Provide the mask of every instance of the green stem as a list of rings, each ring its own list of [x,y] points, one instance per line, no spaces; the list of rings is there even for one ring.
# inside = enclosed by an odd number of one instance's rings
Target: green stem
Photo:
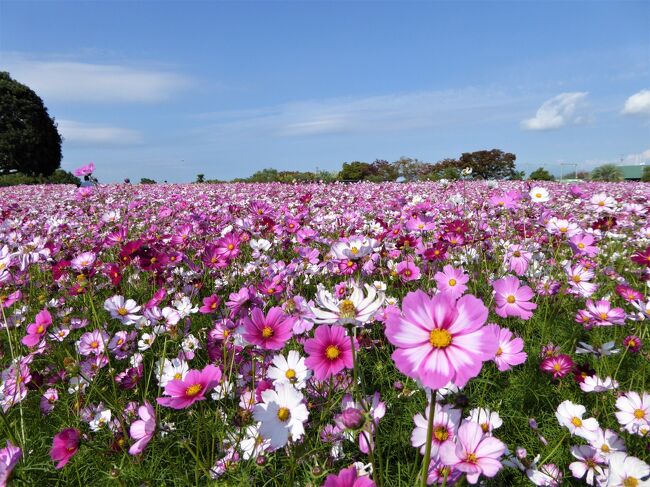
[[[425,451],[422,472],[422,476],[421,487],[427,487],[428,470],[429,468],[433,433],[433,424],[435,412],[436,396],[436,390],[431,390],[431,400],[429,406],[429,413],[427,429],[427,435],[425,447]]]

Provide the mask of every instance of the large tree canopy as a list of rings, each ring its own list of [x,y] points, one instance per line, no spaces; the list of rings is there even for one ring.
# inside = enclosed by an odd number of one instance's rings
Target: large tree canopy
[[[48,176],[54,173],[60,166],[62,156],[61,151],[61,137],[58,132],[54,119],[50,117],[41,99],[33,90],[11,78],[8,72],[0,72],[0,174],[8,174],[18,172],[32,176],[41,175]]]

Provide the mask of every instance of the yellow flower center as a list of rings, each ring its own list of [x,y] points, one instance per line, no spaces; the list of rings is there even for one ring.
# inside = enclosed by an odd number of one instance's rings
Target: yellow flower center
[[[326,349],[326,350],[325,354],[328,359],[333,360],[337,359],[340,355],[340,351],[338,347],[335,345],[329,345]]]
[[[540,193],[536,193],[535,196],[537,198],[541,198],[542,196],[542,194]]]
[[[574,275],[572,278],[572,280],[576,283],[582,282],[581,281],[581,277],[578,275]]]
[[[268,326],[265,326],[262,330],[262,335],[264,338],[268,338],[272,337],[274,333],[272,328]]]
[[[294,379],[296,376],[296,371],[293,369],[288,369],[285,373],[285,377],[290,380]]]
[[[234,245],[232,244],[228,244],[227,248],[229,249],[227,250],[232,250],[234,249]]]
[[[449,280],[448,284],[453,287],[454,286],[458,283],[457,282],[456,280],[452,278],[452,279]]]
[[[566,227],[563,227],[559,228],[559,229],[561,233],[566,233],[568,230],[568,228]]]
[[[182,374],[179,372],[178,372],[174,374],[174,379],[177,380],[181,380],[182,378]]]
[[[598,206],[602,206],[601,207],[605,205],[605,202],[603,201],[599,201],[598,204]]]
[[[514,295],[509,295],[508,297],[507,295],[506,301],[510,304],[512,304],[516,302],[516,299]]]
[[[634,417],[637,419],[643,419],[645,416],[645,411],[641,409],[636,409],[634,412]]]
[[[556,372],[560,372],[561,370],[561,365],[559,363],[555,363],[553,366],[553,368]]]
[[[355,318],[357,310],[354,304],[351,300],[346,299],[340,302],[339,306],[340,316],[342,318]]]
[[[434,429],[434,435],[435,439],[441,442],[443,442],[447,440],[449,436],[449,433],[447,429],[443,426],[439,426]]]
[[[124,316],[128,314],[128,310],[126,308],[122,307],[121,307],[117,309],[117,313],[121,316]]]
[[[43,325],[39,325],[39,326],[36,331],[37,331],[38,334],[40,334],[44,332],[44,328]]]
[[[198,394],[199,394],[202,389],[202,385],[200,384],[194,384],[186,389],[186,396],[192,397],[197,395]]]
[[[93,341],[92,343],[91,341],[90,347],[94,349],[98,348],[99,346],[99,345],[98,341]]]
[[[609,453],[611,451],[610,447],[606,444],[603,444],[600,449],[601,449],[601,451],[605,453]]]
[[[501,347],[498,347],[498,348],[495,355],[497,356],[501,356],[503,353],[503,351]]]
[[[470,453],[467,455],[466,462],[471,463],[477,463],[477,458],[475,454],[474,453]]]
[[[433,347],[442,349],[447,347],[451,344],[452,340],[452,335],[445,329],[433,329],[430,333],[430,337],[429,342]]]
[[[581,419],[577,417],[573,417],[571,421],[572,424],[577,427],[581,427],[582,425],[582,421]]]
[[[607,314],[603,312],[602,311],[599,315],[599,316],[601,320],[606,320],[607,318]]]
[[[350,250],[353,255],[356,255],[359,251],[360,250],[356,247],[352,247]]]
[[[627,477],[623,482],[624,487],[635,487],[639,485],[639,481],[634,477]]]
[[[581,249],[584,249],[585,248],[585,244],[581,242],[577,244],[577,247]]]
[[[278,410],[277,415],[278,419],[282,422],[284,422],[288,421],[291,415],[289,409],[285,407],[280,407]]]
[[[483,432],[486,433],[489,431],[489,423],[481,423],[480,425]]]

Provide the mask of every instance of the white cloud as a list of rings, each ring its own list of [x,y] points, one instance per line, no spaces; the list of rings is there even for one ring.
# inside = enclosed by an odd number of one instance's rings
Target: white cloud
[[[64,144],[81,145],[93,145],[116,146],[133,145],[142,142],[143,138],[141,133],[134,130],[117,127],[98,124],[92,124],[68,120],[57,120],[58,127],[64,139]]]
[[[66,60],[33,60],[20,55],[3,53],[3,69],[9,71],[12,77],[33,89],[48,102],[53,101],[104,103],[129,102],[157,102],[168,98],[173,94],[189,85],[189,79],[179,74],[167,71],[114,64],[102,64],[81,62]]]
[[[337,134],[386,134],[481,123],[499,120],[516,120],[520,115],[519,98],[502,93],[470,88],[462,90],[429,91],[373,96],[336,98],[321,100],[298,101],[254,110],[226,111],[202,114],[198,118],[215,122],[201,130],[219,137],[235,132],[264,133],[279,137],[304,137]]]
[[[650,114],[650,90],[644,89],[633,95],[629,97],[626,101],[623,109],[623,113],[629,115],[646,114]]]
[[[625,162],[629,164],[638,164],[650,162],[650,148],[640,153],[634,154],[630,154],[625,158]]]
[[[562,93],[544,102],[537,111],[534,117],[526,119],[521,122],[521,127],[526,130],[546,130],[557,129],[569,124],[577,124],[585,121],[583,110],[586,104],[587,92],[569,92],[567,93]]]

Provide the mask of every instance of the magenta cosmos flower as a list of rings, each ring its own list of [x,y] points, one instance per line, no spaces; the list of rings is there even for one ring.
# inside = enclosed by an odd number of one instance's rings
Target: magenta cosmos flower
[[[322,487],[375,487],[376,483],[366,476],[358,476],[357,469],[353,466],[346,469],[342,469],[337,475],[333,474],[328,475]]]
[[[472,422],[465,422],[459,427],[456,445],[447,442],[441,446],[439,454],[443,463],[466,473],[468,482],[473,484],[477,482],[480,475],[491,477],[495,476],[502,466],[500,458],[505,451],[505,445],[495,437],[485,434],[479,424]]]
[[[208,365],[201,370],[189,370],[183,379],[175,380],[171,380],[165,387],[164,393],[169,397],[163,397],[157,398],[158,404],[175,409],[183,409],[188,407],[198,401],[205,399],[205,393],[217,386],[221,378],[221,372],[219,368],[212,365]]]
[[[418,266],[414,262],[410,261],[402,261],[396,265],[395,270],[400,279],[406,282],[416,280],[420,278],[421,272]]]
[[[522,339],[517,337],[513,338],[512,332],[506,328],[501,328],[495,324],[490,324],[486,327],[493,332],[498,345],[494,360],[499,371],[505,371],[510,370],[512,366],[521,364],[525,362],[527,358],[527,354],[523,351],[524,343]]]
[[[437,272],[434,277],[435,281],[436,281],[438,290],[442,292],[449,292],[455,298],[461,297],[467,289],[466,283],[468,282],[469,276],[463,272],[463,268],[456,269],[450,265],[445,265],[442,272]]]
[[[37,314],[35,318],[35,322],[27,326],[27,335],[22,340],[23,344],[29,347],[33,347],[38,344],[46,332],[48,328],[52,323],[52,318],[48,310],[44,309]]]
[[[498,345],[489,329],[483,326],[487,318],[488,311],[481,300],[471,295],[465,295],[456,301],[449,293],[441,293],[432,297],[419,290],[407,294],[403,301],[401,312],[396,308],[387,313],[386,326],[386,335],[389,341],[398,348],[392,355],[398,369],[407,376],[420,380],[424,385],[433,389],[441,388],[451,382],[460,387],[479,374],[483,362],[493,358]]]
[[[538,306],[534,303],[530,302],[534,294],[531,288],[527,286],[521,286],[519,279],[513,276],[508,276],[492,282],[493,287],[495,292],[496,308],[495,310],[496,314],[504,318],[509,316],[516,317],[527,320],[533,315],[532,311]]]
[[[243,321],[244,332],[242,334],[243,338],[249,342],[267,350],[279,350],[283,348],[287,341],[291,338],[293,327],[295,323],[295,318],[285,315],[281,307],[272,307],[265,317],[262,310],[258,308],[254,308],[251,312],[250,318],[246,317]]]
[[[133,422],[130,427],[130,435],[132,439],[136,440],[134,444],[130,447],[129,452],[132,455],[137,455],[142,453],[154,435],[156,425],[155,412],[153,407],[149,402],[145,402],[144,405],[139,407],[138,412],[140,419]]]
[[[52,446],[50,450],[50,456],[53,461],[58,462],[55,469],[62,469],[68,462],[76,453],[78,449],[80,437],[78,429],[70,428],[62,431],[54,437]]]
[[[314,377],[318,380],[324,380],[346,368],[353,368],[352,345],[344,327],[336,325],[331,326],[325,325],[321,325],[315,329],[314,338],[306,340],[304,347],[305,352],[309,355],[305,360],[305,364],[314,371]]]

